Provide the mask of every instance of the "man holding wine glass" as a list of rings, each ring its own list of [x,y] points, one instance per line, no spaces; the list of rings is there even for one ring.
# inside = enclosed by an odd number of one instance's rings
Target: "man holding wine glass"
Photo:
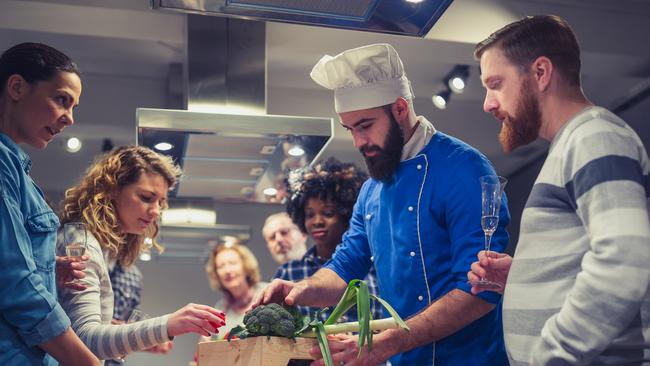
[[[500,140],[506,152],[540,138],[550,141],[549,154],[533,187],[522,215],[520,235],[514,258],[507,255],[482,252],[467,274],[476,295],[487,289],[503,293],[503,287],[486,288],[480,281],[482,277],[506,286],[503,307],[503,324],[507,351],[512,365],[567,365],[571,364],[646,365],[650,359],[650,223],[648,211],[650,160],[638,136],[626,123],[610,111],[592,104],[582,92],[580,78],[580,50],[576,37],[566,21],[556,16],[544,15],[524,18],[497,31],[476,46],[475,55],[480,61],[483,83],[486,89],[484,110],[494,115],[502,124]]]

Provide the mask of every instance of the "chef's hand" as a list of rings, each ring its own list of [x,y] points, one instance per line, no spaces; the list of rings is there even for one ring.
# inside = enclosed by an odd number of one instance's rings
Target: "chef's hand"
[[[470,270],[467,275],[469,281],[472,286],[471,292],[475,295],[484,291],[491,291],[503,294],[504,289],[512,262],[512,257],[506,254],[490,251],[488,256],[485,251],[480,251],[478,255],[478,261],[473,263]],[[501,284],[500,287],[481,285],[477,283],[483,278],[489,281]]]
[[[58,288],[68,288],[81,291],[86,289],[88,287],[79,281],[73,281],[77,279],[83,279],[85,276],[84,270],[86,267],[85,262],[90,258],[85,255],[81,257],[56,256],[56,283]]]
[[[382,341],[377,334],[373,339],[373,347],[371,352],[367,351],[367,344],[359,357],[357,357],[358,351],[358,336],[352,336],[337,334],[328,336],[328,341],[334,365],[359,366],[374,365],[378,365],[386,361],[391,356],[382,354],[381,355]],[[317,358],[310,366],[324,366],[324,362],[318,344],[310,349],[310,354]]]
[[[277,304],[285,303],[290,306],[300,304],[300,297],[307,288],[307,281],[293,282],[279,279],[275,279],[256,295],[252,303],[252,309],[260,305],[271,303],[279,303]]]
[[[170,314],[167,325],[167,334],[171,337],[188,333],[194,333],[209,337],[213,333],[218,333],[218,328],[225,325],[225,314],[221,311],[205,305],[195,304],[190,303],[182,308],[171,314]]]

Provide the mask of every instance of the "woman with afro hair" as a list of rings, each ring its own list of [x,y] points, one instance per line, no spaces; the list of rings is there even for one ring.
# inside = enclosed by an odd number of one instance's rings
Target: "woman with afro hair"
[[[287,185],[289,195],[286,210],[296,225],[311,238],[314,244],[301,259],[290,261],[279,267],[274,277],[295,282],[308,278],[323,266],[335,253],[336,248],[342,241],[343,235],[347,229],[360,188],[368,176],[355,165],[350,163],[342,163],[335,159],[331,158],[312,167],[293,170],[288,174]],[[374,267],[365,279],[369,287],[370,293],[379,296]],[[381,306],[372,299],[371,308],[373,319],[382,318]],[[358,310],[354,307],[343,316],[343,321],[356,321]],[[298,306],[300,312],[313,318],[318,308]],[[323,312],[321,316],[323,321],[329,316],[329,312]]]

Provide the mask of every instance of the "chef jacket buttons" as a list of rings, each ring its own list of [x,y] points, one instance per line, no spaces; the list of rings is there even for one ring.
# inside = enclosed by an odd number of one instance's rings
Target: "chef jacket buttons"
[[[409,212],[412,212],[414,210],[413,206],[409,206],[408,209]]]
[[[369,220],[372,218],[372,213],[371,215],[370,213],[366,215],[366,219]]]
[[[422,169],[422,165],[420,164],[418,164],[416,168],[418,169],[416,170],[421,170]]]
[[[421,296],[418,296],[418,300],[421,301],[423,301],[423,296],[419,295]]]
[[[411,257],[413,257],[417,254],[413,251],[411,251],[410,254]]]

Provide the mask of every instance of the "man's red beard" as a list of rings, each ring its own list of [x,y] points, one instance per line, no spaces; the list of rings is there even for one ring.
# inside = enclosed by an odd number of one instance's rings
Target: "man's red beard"
[[[509,153],[518,147],[531,143],[538,137],[541,126],[541,112],[538,101],[532,93],[530,79],[525,79],[520,90],[520,101],[517,106],[516,111],[516,118],[506,113],[502,114],[496,112],[495,117],[502,122],[502,128],[499,135],[499,140],[505,152]]]

